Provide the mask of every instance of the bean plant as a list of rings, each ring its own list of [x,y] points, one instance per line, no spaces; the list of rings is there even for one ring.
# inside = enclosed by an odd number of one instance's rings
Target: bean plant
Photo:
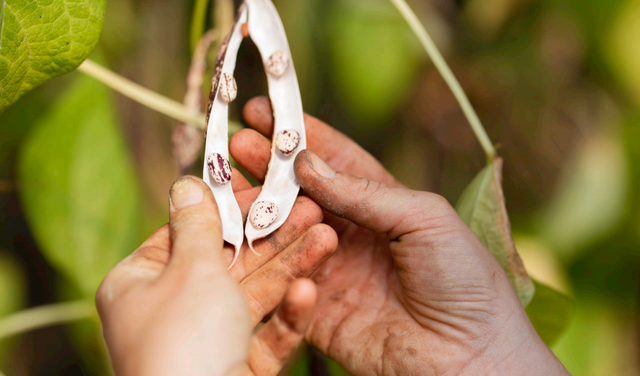
[[[191,50],[192,58],[184,101],[167,98],[113,72],[89,57],[100,59],[100,53],[94,54],[104,24],[113,21],[105,18],[105,0],[0,0],[0,114],[13,105],[26,93],[52,79],[76,70],[85,75],[73,81],[68,91],[59,97],[49,111],[36,120],[37,125],[20,149],[17,169],[19,197],[30,228],[44,257],[65,280],[72,292],[60,297],[61,302],[15,312],[17,305],[3,307],[0,299],[0,341],[0,353],[8,341],[20,334],[44,327],[71,323],[80,320],[74,334],[95,346],[99,354],[103,352],[93,299],[97,287],[108,271],[140,243],[142,201],[143,193],[118,124],[117,112],[110,98],[110,91],[115,91],[176,121],[172,137],[174,157],[182,173],[189,172],[196,161],[205,159],[210,155],[201,155],[204,141],[203,132],[208,111],[202,94],[210,90],[216,56],[225,36],[234,28],[234,3],[229,0],[195,0],[190,35],[184,38],[185,48]],[[502,186],[503,161],[462,88],[421,21],[404,0],[390,0],[414,34],[400,35],[411,43],[419,42],[455,97],[484,153],[483,167],[457,200],[456,209],[461,217],[498,260],[510,279],[535,328],[546,343],[551,346],[571,320],[572,302],[567,296],[529,277],[515,247]],[[222,87],[230,111],[238,111],[230,96],[236,86]],[[0,265],[0,278],[12,278],[11,260]],[[9,287],[4,291],[0,282],[0,294],[18,294],[19,286]],[[232,134],[242,126],[230,120],[227,134]],[[235,26],[236,33],[251,33],[241,29],[246,19]],[[257,3],[271,4],[270,0],[252,0]],[[277,90],[298,90],[290,86]],[[210,13],[214,15],[212,23],[207,20]],[[224,144],[220,149],[215,152],[224,153]],[[236,229],[243,232],[241,222]]]

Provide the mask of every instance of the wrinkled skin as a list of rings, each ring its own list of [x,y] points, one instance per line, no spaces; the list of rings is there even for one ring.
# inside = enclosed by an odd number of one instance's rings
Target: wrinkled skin
[[[306,340],[350,371],[359,375],[417,375],[492,374],[563,375],[568,373],[535,332],[506,275],[492,255],[463,222],[445,199],[434,194],[409,190],[401,186],[374,158],[345,136],[308,115],[305,119],[308,151],[299,152],[295,165],[296,176],[305,193],[325,209],[325,222],[335,230],[339,238],[338,251],[312,276],[318,287],[319,297],[315,312],[305,336]],[[229,148],[235,160],[260,181],[264,179],[271,148],[268,138],[273,132],[273,119],[267,98],[255,98],[244,108],[244,117],[252,128],[235,133]]]
[[[217,205],[210,190],[201,179],[187,176],[176,181],[171,190],[170,223],[157,230],[133,253],[117,265],[107,276],[98,290],[96,301],[103,325],[105,338],[116,374],[141,376],[148,375],[276,375],[301,341],[309,323],[317,296],[315,285],[310,280],[297,278],[311,275],[336,249],[335,232],[321,222],[322,211],[307,198],[298,198],[291,215],[292,222],[255,246],[264,257],[257,257],[242,247],[243,255],[230,274],[227,268],[233,256],[232,248],[223,248],[222,231]],[[244,215],[258,193],[236,170],[237,179],[232,184]],[[265,315],[281,303],[276,312],[253,336],[252,331]]]

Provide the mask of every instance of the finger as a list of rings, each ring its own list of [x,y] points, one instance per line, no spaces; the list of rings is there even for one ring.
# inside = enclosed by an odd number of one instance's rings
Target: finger
[[[306,114],[304,118],[306,132],[307,148],[318,155],[330,165],[333,169],[379,181],[392,185],[400,185],[373,156],[363,149],[347,136],[316,118]],[[265,97],[256,97],[249,101],[243,109],[243,116],[249,125],[267,137],[271,137],[273,133],[273,116],[270,101]],[[250,148],[249,144],[245,144],[244,150]]]
[[[241,166],[259,182],[263,182],[265,177],[271,154],[271,142],[261,134],[251,129],[245,128],[235,133],[230,140],[229,149],[232,156],[240,166]]]
[[[96,302],[98,309],[104,312],[116,298],[126,291],[137,285],[155,280],[163,271],[168,263],[171,245],[168,225],[164,225],[154,232],[140,247],[114,267],[105,278],[97,292],[96,297]]]
[[[311,276],[315,270],[335,252],[338,242],[337,235],[328,225],[318,224],[312,227],[285,250],[279,254],[257,271],[241,282],[241,287],[244,292],[250,307],[253,325],[257,324],[266,315],[276,307],[287,290],[291,282],[299,278]]]
[[[244,244],[240,251],[242,252],[235,265],[231,268],[230,273],[239,281],[243,280],[268,262],[279,253],[285,249],[312,226],[321,222],[323,218],[323,213],[319,206],[307,197],[298,197],[286,222],[276,231],[265,238],[254,241],[254,247],[260,256],[249,251],[248,245]],[[225,258],[230,263],[233,257],[233,249],[225,249]]]
[[[311,319],[317,299],[317,290],[315,285],[310,279],[298,279],[292,283],[275,315],[253,336],[248,361],[249,367],[255,375],[277,375],[285,363],[301,342]]]
[[[173,267],[181,270],[188,269],[190,273],[195,271],[207,273],[225,271],[226,265],[221,255],[223,246],[222,231],[222,226],[216,202],[210,189],[201,179],[187,175],[175,181],[170,190],[170,233],[172,244],[172,252],[169,268]]]
[[[240,171],[232,167],[231,184],[233,193],[253,188],[252,187],[251,183],[244,177]]]
[[[449,219],[457,216],[449,203],[443,197],[430,193],[413,191],[405,188],[395,187],[382,183],[334,171],[316,155],[308,150],[304,150],[298,154],[294,164],[294,168],[297,180],[308,195],[323,208],[333,214],[351,221],[370,230],[380,233],[386,233],[391,239],[395,239],[404,234],[414,232],[429,226],[443,227],[444,219]]]

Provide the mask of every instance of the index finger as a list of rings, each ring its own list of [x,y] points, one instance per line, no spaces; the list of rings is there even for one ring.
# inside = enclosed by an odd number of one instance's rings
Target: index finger
[[[394,186],[400,185],[386,169],[370,154],[347,136],[316,118],[305,113],[304,117],[307,142],[307,148],[315,153],[335,170],[378,181]],[[272,137],[274,120],[270,100],[266,97],[257,97],[250,100],[244,107],[243,116],[248,125],[267,137]]]

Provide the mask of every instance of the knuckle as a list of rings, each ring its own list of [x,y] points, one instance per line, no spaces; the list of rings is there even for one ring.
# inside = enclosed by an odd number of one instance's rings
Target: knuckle
[[[360,178],[356,190],[356,194],[353,196],[366,205],[367,202],[371,202],[376,200],[384,196],[389,190],[389,186],[374,180],[370,180],[365,178]]]
[[[423,200],[427,202],[424,203],[433,210],[443,215],[451,214],[455,212],[452,206],[448,200],[442,196],[434,193],[424,192],[423,195]]]

